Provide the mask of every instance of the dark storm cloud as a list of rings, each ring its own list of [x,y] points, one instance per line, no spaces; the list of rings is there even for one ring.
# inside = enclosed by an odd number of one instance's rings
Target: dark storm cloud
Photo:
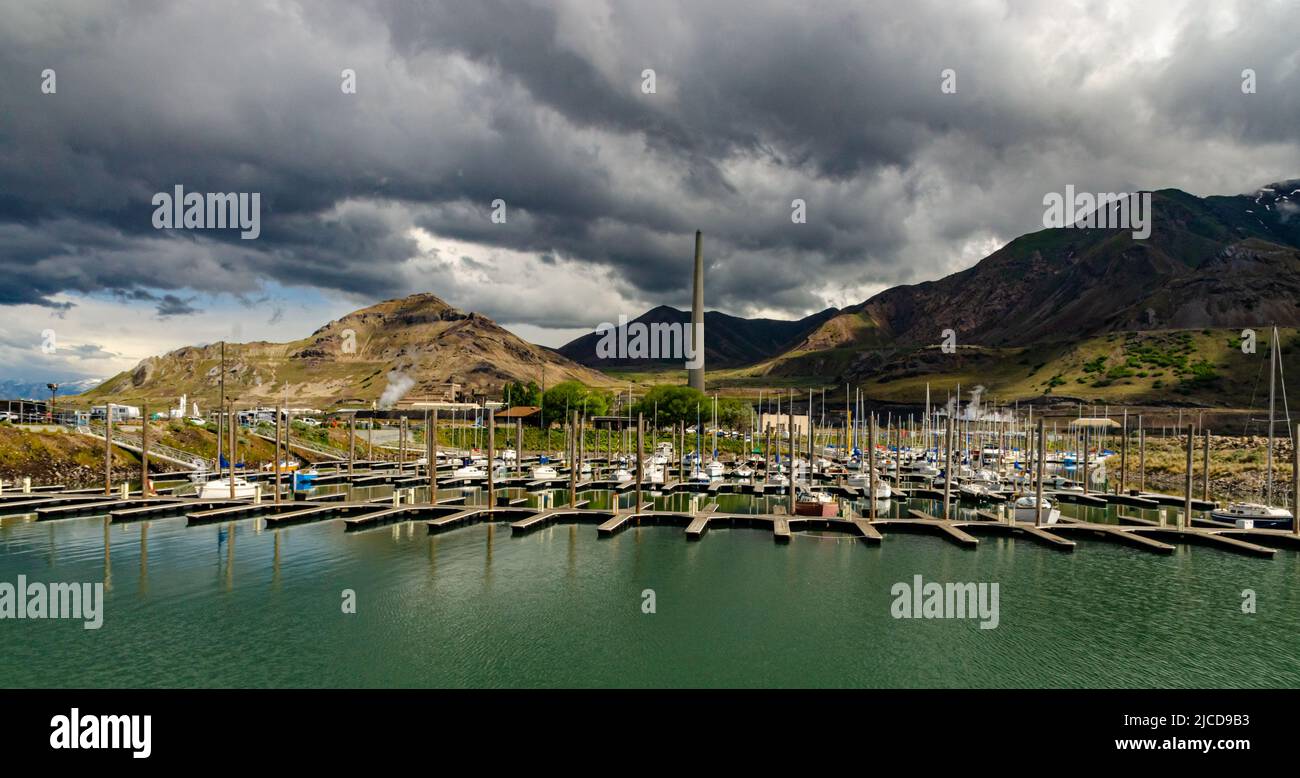
[[[111,292],[123,300],[157,305],[159,317],[193,313],[192,300],[170,292],[194,288],[253,300],[262,281],[327,289],[369,299],[413,292],[428,281],[406,267],[419,250],[411,231],[528,256],[557,273],[605,269],[626,299],[684,303],[695,228],[704,229],[711,308],[801,313],[862,289],[935,277],[977,260],[989,245],[1040,226],[1042,194],[1070,183],[1092,191],[1179,186],[1201,194],[1232,192],[1300,174],[1294,120],[1300,105],[1300,23],[1288,3],[1217,4],[1213,14],[1188,4],[1018,4],[978,10],[942,3],[619,2],[338,2],[308,3],[48,3],[10,9],[0,33],[0,268],[0,305],[51,304],[59,292]],[[154,230],[151,197],[178,184],[197,192],[258,192],[262,235],[242,241],[236,231]],[[489,303],[487,313],[545,326],[571,326],[592,316],[587,299],[571,299],[563,309]],[[1241,99],[1241,68],[1257,68],[1261,93]],[[958,93],[940,94],[940,71],[957,71]],[[342,68],[357,70],[357,95],[339,89]],[[808,224],[790,223],[794,198],[807,202]],[[57,94],[40,93],[44,68],[57,71]],[[656,70],[656,95],[640,91],[645,67]],[[508,222],[493,224],[490,203],[507,202]],[[491,275],[474,255],[464,268]]]
[[[164,294],[158,301],[156,308],[156,315],[160,318],[191,315],[202,312],[191,304],[195,298],[184,299],[172,294]]]

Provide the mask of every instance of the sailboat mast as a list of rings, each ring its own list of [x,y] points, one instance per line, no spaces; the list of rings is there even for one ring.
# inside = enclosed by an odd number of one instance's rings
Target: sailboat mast
[[[1267,474],[1265,504],[1271,507],[1273,503],[1273,464],[1274,442],[1276,365],[1278,352],[1278,329],[1274,325],[1270,345],[1270,373],[1269,396],[1268,444],[1267,453]]]

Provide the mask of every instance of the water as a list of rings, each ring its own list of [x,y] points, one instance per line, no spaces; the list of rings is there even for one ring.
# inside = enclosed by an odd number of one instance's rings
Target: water
[[[964,550],[935,536],[890,533],[878,547],[840,536],[798,533],[788,545],[776,545],[767,531],[713,529],[699,542],[687,542],[680,527],[642,527],[602,540],[591,525],[558,525],[515,538],[506,525],[478,525],[431,537],[419,522],[346,535],[338,521],[261,531],[253,520],[190,528],[181,518],[112,526],[101,517],[38,523],[18,517],[0,519],[0,581],[103,581],[106,585],[104,627],[85,631],[79,621],[0,621],[0,687],[198,686],[459,687],[1106,687],[1300,687],[1300,554],[1285,550],[1268,561],[1195,546],[1164,556],[1080,537],[1078,551],[1067,555],[1026,541],[983,536],[978,550]],[[1001,623],[983,631],[974,620],[898,620],[890,617],[891,587],[918,574],[935,582],[998,582]],[[1242,593],[1247,587],[1257,593],[1258,613],[1242,614]],[[356,591],[356,615],[341,612],[344,589]],[[656,613],[642,613],[642,592],[654,589]]]

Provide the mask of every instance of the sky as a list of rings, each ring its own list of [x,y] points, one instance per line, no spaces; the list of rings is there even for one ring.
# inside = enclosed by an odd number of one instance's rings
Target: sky
[[[767,2],[763,0],[684,0],[680,2],[357,0],[0,2],[0,378],[38,381],[107,376],[177,347],[220,340],[292,340],[364,305],[420,291],[490,317],[528,340],[553,346],[659,304],[688,307],[694,231],[704,231],[707,308],[737,315],[789,318],[859,302],[890,286],[931,280],[970,266],[1017,235],[1041,229],[1045,192],[1113,192],[1176,187],[1197,195],[1236,194],[1300,175],[1300,4],[1265,0],[1109,2]],[[178,186],[195,193],[258,193],[259,233],[159,226],[154,197]],[[795,199],[804,202],[805,222],[793,220]],[[1242,90],[1247,68],[1254,70],[1254,92]]]

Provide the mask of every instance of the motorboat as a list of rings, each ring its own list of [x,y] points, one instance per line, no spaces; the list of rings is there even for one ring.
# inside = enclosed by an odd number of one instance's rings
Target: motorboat
[[[778,488],[784,488],[790,484],[788,477],[781,473],[777,472],[769,475],[766,480],[766,485]]]
[[[833,495],[826,492],[801,490],[796,494],[795,509],[795,514],[803,516],[834,517],[839,514],[839,506]]]
[[[485,478],[487,474],[484,468],[476,464],[469,464],[456,469],[453,474],[453,478]]]
[[[282,473],[288,473],[297,470],[300,466],[299,462],[295,460],[282,460],[280,464],[280,469]],[[274,471],[274,462],[268,462],[263,464],[261,468],[263,471],[270,472]]]
[[[619,468],[613,472],[613,480],[614,480],[620,483],[625,483],[633,480],[633,474],[624,468]]]
[[[875,486],[875,497],[879,500],[890,499],[892,495],[892,490],[888,482],[877,474],[874,476]],[[866,471],[865,471],[848,476],[845,482],[848,486],[861,488],[865,490],[868,489],[871,482]]]
[[[1220,521],[1232,522],[1236,527],[1244,529],[1292,529],[1294,519],[1292,512],[1283,508],[1272,507],[1257,503],[1237,502],[1229,504],[1226,508],[1219,508],[1211,511],[1211,518]]]
[[[231,498],[230,481],[229,477],[225,477],[205,482],[199,487],[197,495],[200,499],[227,499]],[[257,486],[240,477],[236,476],[234,480],[234,498],[239,499],[253,498],[257,491]]]
[[[292,482],[294,491],[310,491],[314,489],[316,485],[316,480],[319,474],[314,466],[305,470],[299,470],[294,472]]]
[[[958,484],[957,488],[960,496],[973,501],[979,502],[986,501],[992,498],[993,491],[987,482],[976,480],[968,480]]]
[[[501,451],[501,459],[508,463],[516,462],[517,458],[517,452],[512,448],[507,448]]]
[[[545,480],[558,478],[558,472],[553,466],[546,464],[542,464],[533,467],[530,472],[530,478],[533,480]]]
[[[712,460],[705,466],[705,470],[710,480],[720,480],[724,477],[726,470],[724,465],[716,460]]]
[[[1015,500],[1012,508],[1014,521],[1019,522],[1036,523],[1038,514],[1038,503],[1036,497],[1031,495],[1024,495]],[[1056,524],[1060,517],[1060,511],[1050,499],[1044,497],[1041,501],[1043,524]]]

